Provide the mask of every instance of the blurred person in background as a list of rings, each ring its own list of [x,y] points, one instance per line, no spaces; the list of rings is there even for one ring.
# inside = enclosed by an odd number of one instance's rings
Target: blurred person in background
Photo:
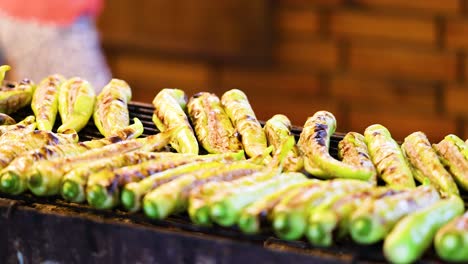
[[[94,86],[98,93],[110,79],[110,72],[100,47],[99,38],[94,19],[100,14],[104,4],[103,0],[0,0],[0,58],[6,59],[1,63],[9,63],[12,67],[17,79],[29,78],[36,82],[51,74],[58,73],[68,78],[76,76],[86,79]]]

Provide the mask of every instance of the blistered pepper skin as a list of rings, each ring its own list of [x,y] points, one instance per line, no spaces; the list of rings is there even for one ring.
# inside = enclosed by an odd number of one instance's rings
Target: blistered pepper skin
[[[164,88],[155,97],[152,102],[155,109],[152,119],[158,129],[162,131],[176,127],[180,127],[180,129],[171,142],[171,146],[179,153],[199,154],[199,147],[198,142],[186,114],[187,102],[187,97],[184,91],[178,89]]]
[[[245,93],[237,89],[233,89],[224,93],[221,98],[221,103],[237,131],[240,134],[242,143],[247,156],[254,157],[262,154],[267,147],[267,140],[264,132],[258,120],[257,119]]]
[[[404,156],[400,147],[392,137],[388,129],[381,125],[377,124],[367,127],[364,133],[366,143],[372,160],[377,169],[378,175],[389,186],[397,188],[413,188],[416,186],[414,181],[413,174],[408,162]]]
[[[406,137],[401,147],[404,154],[414,171],[415,171],[414,176],[419,182],[424,183],[428,180],[443,196],[454,195],[459,195],[459,190],[452,176],[445,170],[444,166],[440,161],[438,156],[426,136],[423,132],[415,132]]]
[[[202,92],[191,97],[187,105],[188,113],[193,125],[197,137],[200,143],[208,153],[214,153],[237,152],[242,149],[242,145],[237,136],[237,133],[228,116],[222,107],[219,98],[214,94]]]
[[[305,167],[307,171],[317,177],[326,178],[343,178],[365,180],[369,180],[372,176],[373,172],[366,168],[357,166],[339,161],[332,157],[329,153],[330,139],[336,128],[336,120],[332,113],[325,111],[318,111],[313,116],[308,118],[301,133],[298,143],[299,149],[304,157]],[[316,174],[317,170],[307,170],[311,167],[307,164],[315,164],[315,165],[321,173]]]
[[[57,130],[59,133],[68,129],[73,129],[78,132],[86,126],[93,113],[96,98],[94,89],[91,84],[87,81],[77,77],[74,77],[64,82],[60,87],[58,101],[59,113],[62,121],[62,125]]]
[[[59,90],[61,85],[65,80],[64,76],[58,75],[51,75],[42,80],[37,86],[33,95],[31,103],[31,107],[35,115],[38,129],[43,130],[51,131],[54,125],[56,118],[58,110],[58,98]]]
[[[132,97],[132,92],[130,86],[125,81],[117,79],[112,79],[103,89],[97,97],[93,116],[95,125],[102,135],[106,137],[112,135],[115,131],[123,128],[129,125],[130,120],[128,108],[128,103]]]

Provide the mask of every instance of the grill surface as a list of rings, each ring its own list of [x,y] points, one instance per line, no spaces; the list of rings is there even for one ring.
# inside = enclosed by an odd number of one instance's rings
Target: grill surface
[[[141,213],[130,214],[118,209],[111,211],[100,211],[85,205],[68,203],[56,197],[50,198],[40,198],[27,194],[13,197],[0,194],[0,227],[4,233],[0,240],[0,257],[8,263],[16,263],[24,260],[28,263],[51,261],[71,263],[129,263],[236,263],[308,263],[320,261],[320,263],[380,263],[385,262],[382,252],[382,245],[365,246],[357,245],[350,240],[344,240],[329,248],[320,248],[312,247],[305,241],[288,242],[275,238],[270,230],[265,229],[261,235],[245,235],[235,228],[224,228],[215,226],[207,228],[192,225],[187,215],[173,216],[163,221],[152,222]],[[145,127],[143,136],[154,134],[158,132],[151,119],[153,109],[151,105],[133,102],[128,106],[132,117],[138,117],[143,123]],[[102,137],[91,121],[79,134],[82,141]],[[435,263],[440,262],[431,248],[421,259],[420,263]],[[344,135],[337,133],[331,138],[331,153],[336,156],[338,142]],[[28,108],[15,115],[16,121],[31,113]],[[293,131],[297,137],[301,130],[296,126]],[[463,193],[464,201],[468,201],[467,194]]]

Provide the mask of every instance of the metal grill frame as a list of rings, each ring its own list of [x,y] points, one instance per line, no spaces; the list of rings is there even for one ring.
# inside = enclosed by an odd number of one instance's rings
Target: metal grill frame
[[[97,210],[87,205],[69,203],[57,197],[47,198],[36,197],[30,194],[15,196],[0,194],[0,224],[3,234],[0,238],[0,261],[7,263],[35,263],[49,261],[61,263],[316,263],[386,263],[382,253],[382,244],[370,246],[357,245],[348,239],[341,241],[329,248],[312,247],[306,240],[290,242],[278,239],[267,228],[260,235],[245,235],[235,228],[211,227],[200,227],[192,224],[187,215],[172,216],[165,220],[155,222],[145,217],[143,213],[131,214],[119,209],[108,211]],[[145,126],[143,137],[158,132],[151,119],[153,111],[152,105],[136,102],[130,102],[129,109],[131,117],[138,117]],[[97,131],[92,121],[79,134],[82,141],[103,137]],[[420,263],[440,263],[432,248],[421,258]],[[336,157],[338,143],[345,134],[337,133],[332,136],[330,153]],[[30,109],[24,109],[13,116],[18,120],[31,113]],[[293,132],[298,137],[301,131],[301,127],[294,127]],[[464,193],[464,201],[468,200]]]

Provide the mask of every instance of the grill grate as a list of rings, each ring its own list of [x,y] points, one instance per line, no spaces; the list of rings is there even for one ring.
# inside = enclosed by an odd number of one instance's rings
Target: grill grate
[[[3,214],[4,218],[9,219],[12,211],[17,210],[21,212],[33,209],[33,213],[38,213],[42,216],[51,214],[60,217],[76,218],[93,223],[102,223],[113,226],[118,225],[117,230],[111,229],[108,236],[114,236],[120,232],[128,232],[145,236],[136,231],[144,228],[156,234],[153,239],[157,240],[159,236],[170,240],[179,237],[178,243],[185,243],[189,240],[193,243],[206,243],[207,247],[220,246],[217,250],[228,251],[235,255],[238,245],[248,244],[248,251],[255,252],[257,261],[268,262],[266,261],[279,262],[291,260],[301,263],[316,261],[334,263],[352,263],[356,262],[377,263],[385,262],[382,252],[382,245],[365,246],[357,245],[350,240],[344,240],[329,248],[319,248],[313,247],[305,241],[286,241],[275,238],[270,230],[265,230],[259,235],[245,235],[235,228],[226,228],[214,226],[209,228],[196,226],[191,223],[187,215],[172,216],[165,221],[152,222],[141,213],[131,214],[119,209],[111,211],[101,211],[86,205],[68,203],[56,197],[48,198],[35,197],[30,194],[25,194],[13,197],[2,194],[0,198],[0,210]],[[151,105],[135,102],[131,102],[128,106],[131,118],[138,117],[145,126],[143,137],[159,132],[151,120],[153,109]],[[86,128],[79,133],[81,141],[83,141],[102,137],[91,120]],[[209,253],[204,252],[216,262],[234,263],[240,256],[231,256],[228,261],[221,253],[213,252]],[[343,138],[344,134],[336,133],[331,140],[331,154],[336,157],[338,142]],[[433,250],[429,250],[420,261],[427,263],[438,262]],[[132,249],[139,253],[143,245],[144,248],[145,241],[135,242],[137,244],[127,245],[128,252]],[[30,109],[25,109],[15,114],[16,121],[31,113]],[[12,232],[18,236],[21,232],[21,224],[14,223]],[[190,249],[180,249],[179,254],[200,254]],[[161,249],[153,249],[154,256],[163,257]],[[302,129],[298,127],[294,127],[293,132],[297,137]],[[61,228],[69,229],[69,225],[57,227],[59,235]],[[78,257],[81,262],[89,260],[93,262],[97,259],[85,259]],[[124,243],[122,237],[116,236],[118,243]],[[11,248],[10,243],[13,241],[7,241],[4,248]],[[128,231],[122,231],[120,224],[124,224]],[[467,194],[463,192],[463,197],[466,203],[468,199]],[[26,216],[26,221],[39,216]],[[161,232],[171,232],[166,238]],[[86,249],[82,248],[81,256],[86,254]],[[253,262],[253,259],[246,258],[242,261]],[[33,235],[24,239],[34,239]],[[220,239],[227,242],[219,243]],[[68,259],[65,255],[62,260]],[[196,250],[201,251],[204,247]],[[0,239],[0,249],[2,244]],[[47,248],[42,249],[46,252]]]

